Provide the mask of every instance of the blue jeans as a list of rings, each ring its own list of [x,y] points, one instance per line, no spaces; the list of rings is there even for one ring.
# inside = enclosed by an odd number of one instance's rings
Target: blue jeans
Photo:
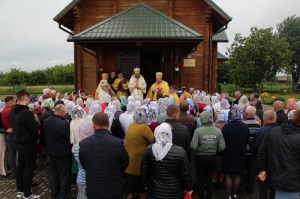
[[[276,192],[275,199],[297,199],[299,195],[299,192],[284,192],[276,190]]]

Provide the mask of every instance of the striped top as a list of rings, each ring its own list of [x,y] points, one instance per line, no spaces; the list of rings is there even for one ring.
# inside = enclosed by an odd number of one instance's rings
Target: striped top
[[[79,184],[83,186],[86,186],[86,171],[83,169],[79,159],[79,143],[78,143],[74,145],[74,157],[78,164],[78,168],[79,170],[76,183]]]

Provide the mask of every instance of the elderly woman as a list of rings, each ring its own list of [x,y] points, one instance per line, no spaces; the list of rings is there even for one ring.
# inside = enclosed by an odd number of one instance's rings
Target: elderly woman
[[[294,98],[290,98],[287,100],[286,109],[286,114],[287,116],[290,110],[293,110],[297,107],[294,105],[297,105]]]
[[[88,97],[86,101],[86,106],[84,108],[85,113],[88,114],[89,112],[90,107],[93,100],[93,98]]]
[[[228,119],[229,111],[230,111],[229,107],[230,109],[230,105],[229,103],[226,99],[222,99],[220,102],[220,106],[221,110],[220,111],[224,116],[224,120],[227,121]]]
[[[229,112],[229,119],[228,123],[223,126],[222,131],[226,145],[226,149],[223,152],[223,156],[221,169],[225,176],[226,198],[233,196],[236,198],[236,194],[241,182],[241,174],[245,171],[246,167],[246,145],[249,139],[249,129],[247,125],[241,121],[241,117],[242,111],[241,107],[239,105],[235,105]]]
[[[199,108],[199,113],[202,113],[203,112],[205,107],[210,106],[210,98],[208,96],[204,96],[202,99],[202,103],[200,103]]]
[[[129,125],[126,137],[126,142],[125,147],[127,151],[130,158],[129,164],[125,172],[126,174],[127,172],[128,191],[130,194],[130,198],[134,198],[134,193],[139,193],[142,199],[146,199],[146,191],[141,183],[140,174],[140,167],[142,158],[145,151],[148,146],[153,143],[154,139],[153,133],[149,127],[145,124],[146,116],[146,112],[142,109],[138,109],[134,111],[133,123]]]
[[[53,111],[52,111],[54,108],[54,103],[52,99],[53,98],[49,98],[47,99],[44,101],[43,101],[42,105],[45,109],[42,114],[43,121],[44,121],[51,115]]]
[[[157,122],[157,120],[159,112],[158,107],[158,103],[156,101],[152,101],[149,103],[147,116],[146,120],[146,124],[149,126],[153,133],[154,133],[155,128],[159,125],[161,124]]]
[[[143,185],[148,191],[148,198],[151,199],[155,198],[174,199],[182,199],[184,196],[184,192],[190,195],[192,194],[193,184],[192,178],[191,167],[187,156],[184,149],[181,147],[173,145],[172,140],[172,131],[170,125],[166,123],[163,123],[156,128],[154,133],[155,139],[155,144],[148,146],[146,150],[142,159],[141,168],[141,180]]]
[[[120,115],[119,119],[123,130],[125,134],[124,139],[124,143],[126,139],[126,134],[128,130],[129,125],[133,122],[134,111],[136,110],[136,105],[134,101],[128,101],[127,107],[127,111],[124,113]],[[132,97],[131,95],[130,97]]]
[[[158,106],[159,114],[157,120],[158,123],[161,123],[165,122],[166,118],[167,120],[166,110],[168,106],[168,98],[160,98],[158,101]]]
[[[70,123],[72,120],[72,116],[71,118],[72,112],[72,110],[75,105],[76,104],[72,101],[70,101],[66,106],[66,110],[67,112],[65,116],[65,119]]]
[[[87,199],[86,192],[86,173],[84,169],[82,167],[79,158],[79,152],[80,146],[79,148],[79,143],[75,143],[73,147],[74,147],[74,157],[78,165],[78,174],[76,182],[78,185],[78,190],[77,199]],[[94,130],[92,125],[90,122],[84,121],[80,124],[78,131],[78,136],[80,141],[94,134]]]
[[[200,98],[199,94],[194,94],[193,97],[193,99],[192,99],[197,112],[199,112]]]

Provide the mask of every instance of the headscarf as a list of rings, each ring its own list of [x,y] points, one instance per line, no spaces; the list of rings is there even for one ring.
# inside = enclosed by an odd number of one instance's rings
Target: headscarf
[[[80,124],[78,134],[80,140],[82,140],[94,134],[94,130],[92,124],[87,121],[84,121]]]
[[[249,102],[247,97],[244,95],[242,96],[241,96],[239,100],[239,104],[237,105],[239,105],[241,109],[243,109],[247,106],[249,106]]]
[[[105,94],[103,100],[103,101],[107,103],[111,102],[111,96],[109,94]]]
[[[84,104],[82,98],[78,97],[80,98],[77,98],[76,103],[76,105],[78,105],[82,107],[83,108],[84,108]]]
[[[229,100],[223,99],[220,101],[220,105],[221,109],[229,109],[230,107],[230,105],[228,101]]]
[[[66,99],[67,101],[68,97],[68,93],[65,93],[64,95],[64,99]]]
[[[167,102],[164,98],[160,98],[158,101],[158,107],[159,113],[165,113],[167,108],[167,103],[165,102]]]
[[[131,101],[128,101],[127,107],[127,111],[126,112],[130,114],[133,114],[136,109],[136,105],[135,102]]]
[[[146,124],[148,124],[148,125],[152,123],[157,121],[158,115],[159,114],[158,107],[158,103],[155,101],[151,101],[149,104],[148,108],[149,108],[148,114],[147,115]]]
[[[86,107],[90,107],[93,100],[91,98],[87,98],[86,101]]]
[[[133,96],[129,96],[127,100],[129,104],[129,101],[135,102],[135,100]]]
[[[85,112],[83,108],[79,105],[75,105],[72,109],[71,113],[71,117],[72,119],[73,120],[77,118],[83,118],[85,116]]]
[[[216,115],[216,122],[221,121],[228,121],[225,119],[225,115],[221,112],[217,112]]]
[[[193,100],[192,98],[194,104],[200,103],[200,96],[198,94],[194,94],[193,96]]]
[[[141,102],[137,100],[136,102],[135,100],[136,108],[139,109],[141,108]]]
[[[234,105],[234,107],[229,111],[228,120],[231,121],[235,120],[239,120],[241,119],[242,109],[239,105]]]
[[[213,110],[211,106],[209,105],[207,105],[203,110],[203,111],[207,111],[212,113],[213,115]]]
[[[143,102],[143,105],[148,105],[150,103],[151,99],[147,98],[145,98]]]
[[[174,97],[169,97],[167,102],[167,106],[172,105],[176,105],[176,101]]]
[[[194,107],[194,103],[193,103],[192,99],[188,98],[185,100],[188,102],[189,106]]]
[[[211,99],[212,101],[212,105],[214,105],[219,102],[219,100],[217,96],[212,96]]]
[[[203,103],[207,105],[210,105],[210,98],[208,96],[204,96],[203,99]]]
[[[6,105],[5,102],[0,102],[0,112],[2,112],[2,111]]]
[[[147,105],[143,105],[142,104],[141,109],[144,109],[148,115],[149,109]]]
[[[47,108],[52,109],[54,109],[54,103],[52,99],[53,98],[49,98],[47,99],[44,101],[43,101],[42,105]]]
[[[102,108],[99,103],[94,103],[92,107],[90,107],[89,115],[93,115],[97,113],[102,111]]]
[[[37,101],[36,103],[35,101],[34,106],[35,109],[40,111],[41,112],[42,111],[39,103]]]
[[[288,114],[288,119],[292,119],[292,116],[296,110],[291,110]]]
[[[72,109],[75,105],[76,104],[72,101],[71,101],[67,104],[66,108],[68,115],[70,115],[71,117],[72,113]]]
[[[295,98],[289,98],[287,101],[286,110],[289,110],[291,105],[291,104],[296,103],[294,99]]]
[[[105,108],[104,114],[105,112],[108,116],[109,120],[110,123],[109,128],[110,130],[111,125],[115,115],[116,111],[116,106],[111,104],[109,105]]]
[[[121,107],[126,107],[127,105],[127,101],[125,96],[120,96],[121,103]]]
[[[300,101],[297,102],[298,106],[300,106]]]
[[[166,155],[167,155],[173,144],[172,141],[172,131],[170,125],[166,123],[162,123],[161,125],[157,126],[154,132],[155,142],[152,146],[152,151],[156,161],[162,161]]]
[[[144,124],[146,120],[146,114],[144,110],[142,109],[136,109],[134,112],[133,121],[140,124]]]
[[[37,95],[35,94],[30,94],[30,103],[32,103],[32,104],[36,102],[36,99]]]
[[[34,105],[32,104],[28,104],[28,107],[31,112],[35,111],[34,110]]]
[[[110,103],[116,107],[116,111],[121,111],[121,105],[119,100],[115,100]]]
[[[88,114],[89,115],[94,115],[94,111],[93,108],[95,104],[99,104],[100,106],[99,100],[95,100],[91,102],[90,108]],[[101,106],[100,108],[100,111],[99,112],[103,111],[102,110]],[[95,110],[97,110],[96,108]]]

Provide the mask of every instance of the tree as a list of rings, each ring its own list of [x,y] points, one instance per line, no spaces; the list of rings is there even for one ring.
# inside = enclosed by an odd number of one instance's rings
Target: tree
[[[12,68],[10,72],[6,74],[6,80],[9,85],[14,86],[23,84],[26,85],[29,81],[29,74],[27,72],[23,71],[20,69]]]
[[[298,83],[300,70],[300,22],[300,17],[296,17],[295,15],[292,16],[287,18],[277,25],[277,29],[279,37],[281,38],[285,38],[286,40],[290,45],[291,50],[294,52],[289,64],[285,69],[289,74],[292,74],[293,82],[293,89],[295,89],[295,85]],[[299,67],[295,67],[295,66],[299,66]]]
[[[256,84],[262,84],[263,79],[269,79],[275,76],[278,71],[288,66],[292,55],[293,55],[292,51],[289,49],[289,45],[284,38],[280,38],[277,34],[273,32],[273,28],[261,29],[256,28],[258,27],[251,27],[251,34],[247,37],[242,37],[241,34],[236,34],[234,41],[230,48],[228,48],[228,52],[229,58],[228,64],[230,67],[230,80],[240,86],[251,85],[255,91],[256,89]]]
[[[36,71],[32,71],[30,74],[31,85],[46,85],[47,83],[47,77],[45,71],[46,70],[34,70]]]
[[[224,84],[222,83],[226,82],[228,84],[230,81],[230,74],[228,62],[224,62],[219,66],[218,67],[217,72],[218,76],[217,79],[218,83]]]
[[[58,65],[53,68],[53,79],[55,84],[73,84],[74,82],[74,64],[69,64],[65,65]]]

